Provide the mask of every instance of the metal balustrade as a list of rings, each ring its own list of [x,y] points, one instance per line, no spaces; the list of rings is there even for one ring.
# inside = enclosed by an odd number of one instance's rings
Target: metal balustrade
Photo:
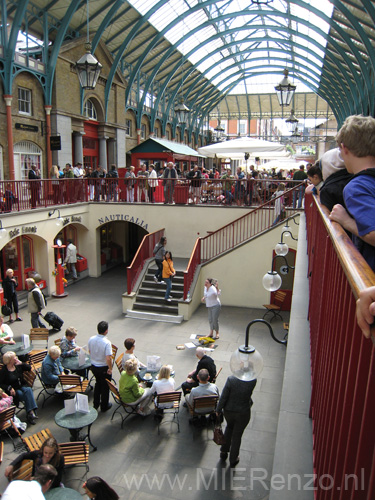
[[[359,292],[366,287],[375,285],[375,275],[358,252],[341,226],[330,222],[327,212],[311,194],[305,197],[309,267],[309,283],[310,287],[309,310],[311,345],[311,371],[312,391],[310,413],[313,423],[313,459],[315,479],[315,499],[320,500],[373,499],[375,495],[375,425],[375,405],[372,398],[375,393],[375,360],[373,343],[364,337],[357,325],[355,313],[355,303]]]

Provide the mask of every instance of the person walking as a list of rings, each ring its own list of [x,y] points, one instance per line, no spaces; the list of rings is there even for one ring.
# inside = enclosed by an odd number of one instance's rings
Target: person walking
[[[66,255],[64,261],[65,264],[67,264],[68,270],[72,275],[73,281],[77,280],[76,261],[77,263],[77,249],[75,245],[73,243],[72,239],[68,239],[68,243]]]
[[[162,282],[163,261],[166,252],[165,247],[167,242],[167,238],[165,237],[161,237],[159,243],[155,245],[154,250],[153,248],[153,253],[155,257],[155,262],[158,268],[154,276],[154,281],[159,284],[163,283]]]
[[[4,297],[9,308],[10,308],[11,312],[9,316],[9,323],[13,323],[14,321],[12,317],[13,309],[16,317],[16,321],[22,321],[18,313],[19,309],[17,296],[16,289],[18,285],[17,281],[14,276],[14,272],[11,268],[6,271],[6,276],[3,281]]]
[[[28,288],[28,313],[30,311],[32,328],[47,328],[45,324],[40,320],[41,311],[45,308],[45,304],[44,297],[41,291],[32,278],[26,278],[26,284]]]
[[[163,262],[163,266],[162,277],[165,282],[167,285],[165,296],[165,300],[168,302],[171,302],[172,298],[170,295],[170,291],[172,287],[172,278],[176,273],[173,266],[172,253],[166,250],[165,255]]]
[[[252,394],[258,380],[244,381],[232,375],[227,380],[221,395],[217,408],[217,417],[223,412],[227,425],[224,434],[225,444],[220,447],[220,458],[224,461],[229,457],[230,466],[234,467],[240,462],[239,453],[241,444],[241,440],[243,433],[251,418]]]
[[[112,343],[107,339],[108,329],[108,322],[104,321],[100,321],[97,326],[97,335],[93,336],[89,339],[88,346],[91,358],[91,368],[96,380],[94,391],[94,400],[93,405],[96,410],[101,406],[101,411],[105,412],[112,407],[112,403],[109,402],[109,387],[106,380],[112,380]]]
[[[218,297],[220,295],[221,291],[218,286],[218,281],[211,278],[207,278],[205,282],[204,291],[204,295],[201,301],[206,303],[210,328],[210,334],[209,336],[215,339],[219,339],[219,318],[221,307],[221,303]],[[212,336],[215,329],[215,337]]]

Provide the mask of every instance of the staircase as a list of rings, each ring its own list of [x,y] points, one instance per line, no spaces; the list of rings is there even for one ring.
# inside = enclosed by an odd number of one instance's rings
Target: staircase
[[[171,293],[172,301],[167,303],[164,299],[166,288],[166,284],[159,284],[155,283],[154,278],[156,267],[148,269],[144,277],[140,287],[134,304],[132,309],[127,309],[127,317],[139,319],[177,323],[183,322],[183,316],[178,314],[178,300],[181,300],[183,296],[183,281],[184,279],[182,271],[176,270],[176,274],[172,281],[172,288]]]

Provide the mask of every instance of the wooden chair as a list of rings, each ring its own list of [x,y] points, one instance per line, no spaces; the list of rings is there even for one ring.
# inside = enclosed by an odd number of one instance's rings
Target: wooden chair
[[[117,348],[116,346],[112,344],[112,366],[113,366],[115,362],[115,358],[118,350],[118,346]]]
[[[41,450],[40,449],[42,445],[47,439],[52,438],[53,438],[51,431],[47,428],[29,436],[27,437],[22,437],[22,441],[29,452]]]
[[[28,356],[28,361],[35,370],[38,371],[41,369],[42,363],[48,353],[48,351],[46,350],[42,350],[34,353],[30,352]]]
[[[15,451],[17,447],[15,442],[10,432],[9,431],[10,429],[14,429],[13,420],[16,411],[16,407],[14,406],[10,406],[10,407],[0,412],[0,433],[4,432],[11,440]],[[20,436],[19,432],[18,435]]]
[[[215,376],[212,381],[209,381],[216,384],[217,379],[220,374],[222,370],[222,367],[220,367],[220,368],[217,372]]]
[[[162,411],[164,415],[167,413],[173,414],[173,418],[172,422],[177,423],[178,428],[178,432],[180,432],[179,419],[179,411],[182,392],[171,392],[158,394],[154,403],[155,407],[155,411]],[[158,434],[160,434],[160,426],[162,422],[162,418],[157,418],[158,425]],[[164,405],[169,405],[165,408]],[[155,416],[157,417],[157,412]]]
[[[55,345],[59,347],[60,347],[61,342],[61,338],[57,339],[55,339],[54,342]]]
[[[32,367],[33,368],[29,371],[24,371],[23,373],[23,377],[27,386],[31,388],[33,388],[33,387],[37,374],[36,370]],[[17,409],[16,413],[18,414],[21,411],[26,409],[25,405],[23,401],[19,401],[17,405]]]
[[[263,305],[267,310],[265,314],[263,315],[263,319],[271,312],[272,316],[270,320],[271,322],[274,318],[279,317],[283,322],[283,319],[280,313],[281,309],[286,298],[287,293],[279,290],[274,293],[274,303],[272,304],[265,304]]]
[[[0,443],[0,464],[1,464],[3,460],[4,447],[4,443],[2,440]]]
[[[122,361],[124,354],[123,352],[115,361],[115,363],[117,367],[120,374],[120,376],[123,370],[122,365]]]
[[[60,452],[64,457],[65,464],[65,468],[69,467],[78,466],[84,466],[86,469],[85,475],[87,475],[89,468],[88,462],[89,460],[89,446],[86,442],[82,441],[82,442],[78,441],[78,442],[59,443]]]
[[[46,401],[51,398],[57,395],[58,395],[55,391],[55,385],[47,384],[46,384],[42,378],[41,373],[37,370],[35,370],[40,383],[42,387],[38,394],[37,398],[35,399],[38,401],[40,396],[43,395],[43,399],[42,408],[43,408]],[[31,365],[35,368],[34,364]]]
[[[214,395],[210,396],[204,396],[198,397],[193,399],[193,403],[191,406],[188,402],[188,407],[192,418],[190,423],[193,423],[196,418],[203,416],[210,415],[215,413],[217,404],[219,397],[218,395]]]
[[[115,414],[122,408],[126,414],[122,416],[121,411],[119,414],[122,419],[121,428],[123,428],[123,424],[126,419],[132,414],[136,414],[140,404],[129,404],[122,401],[120,394],[117,388],[112,381],[106,380],[108,384],[110,390],[117,407],[113,413],[111,420],[113,419]]]
[[[48,328],[31,328],[30,331],[30,341],[33,345],[33,349],[34,350],[30,351],[29,356],[36,353],[49,348],[48,347],[49,332]]]
[[[31,480],[31,478],[33,474],[33,460],[22,460],[22,463],[15,465],[10,478],[10,481],[18,480],[27,481]]]
[[[89,380],[81,380],[81,376],[75,375],[70,374],[68,375],[59,375],[59,380],[63,388],[63,393],[74,394],[79,393],[84,394],[87,390],[89,384]],[[70,386],[72,387],[66,388],[63,386]]]

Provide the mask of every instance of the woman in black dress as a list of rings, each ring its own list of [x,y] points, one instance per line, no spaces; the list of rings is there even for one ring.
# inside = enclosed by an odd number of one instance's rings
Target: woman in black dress
[[[11,312],[9,318],[9,322],[12,323],[14,321],[12,317],[13,309],[16,316],[16,321],[23,321],[19,316],[18,312],[19,310],[16,289],[18,284],[14,277],[14,273],[12,269],[8,269],[6,272],[6,276],[4,280],[3,279],[4,298],[7,302],[7,304],[10,308]]]

